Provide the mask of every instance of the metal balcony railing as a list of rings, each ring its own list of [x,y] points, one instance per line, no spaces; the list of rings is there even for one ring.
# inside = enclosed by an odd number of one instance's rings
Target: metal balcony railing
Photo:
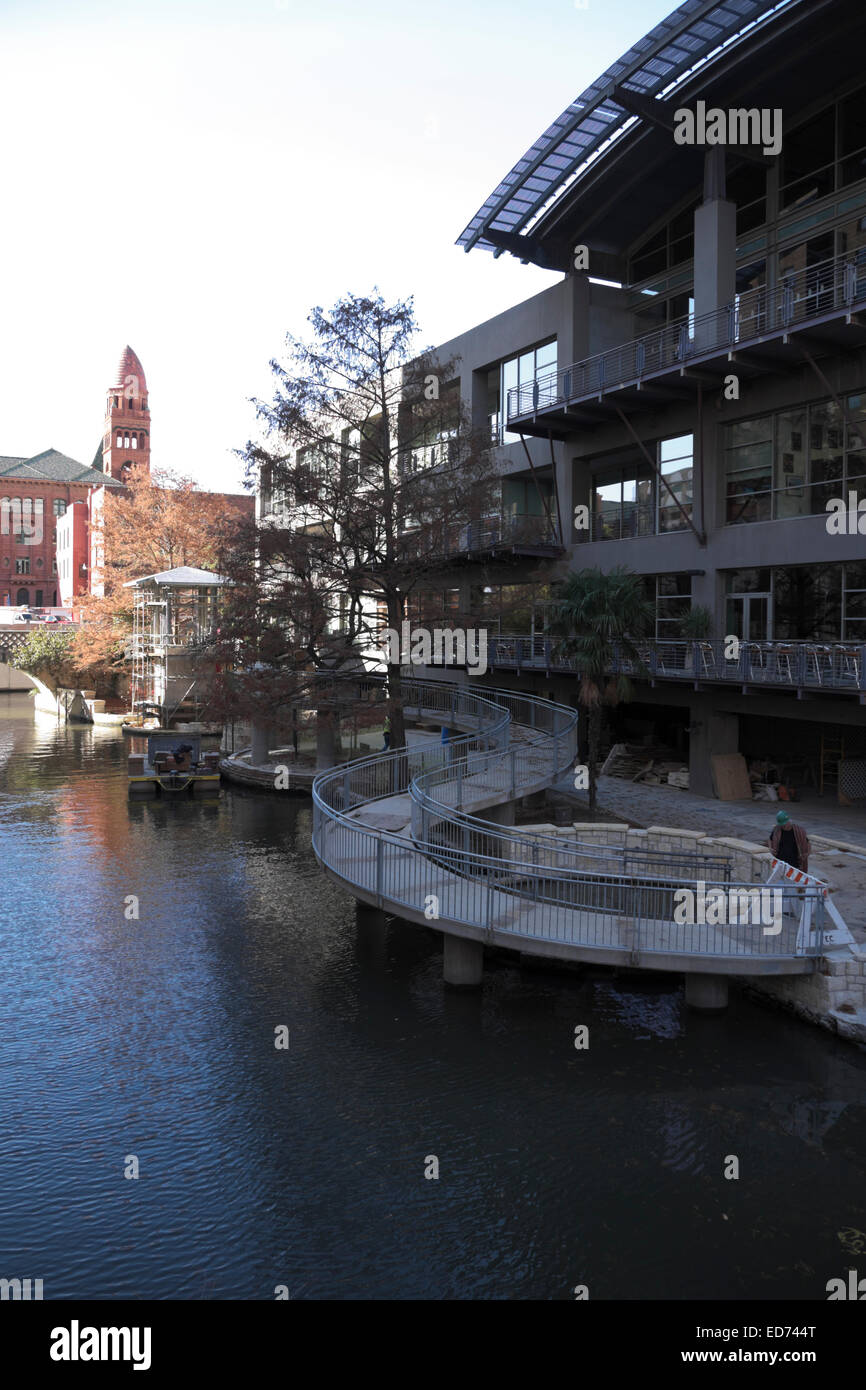
[[[401,540],[401,547],[407,556],[448,558],[490,553],[497,550],[544,549],[557,550],[562,547],[556,525],[546,515],[510,514],[496,515],[469,522],[447,522],[425,525],[405,534]]]
[[[679,922],[675,911],[678,882],[753,893],[755,884],[731,885],[726,860],[701,861],[699,856],[639,855],[621,846],[558,845],[554,838],[489,824],[461,809],[466,804],[483,806],[518,796],[561,775],[576,755],[577,711],[521,693],[486,689],[483,697],[467,687],[406,680],[403,694],[410,713],[470,729],[445,745],[394,750],[320,774],[313,783],[313,848],[319,861],[361,898],[397,913],[408,910],[446,931],[466,927],[483,931],[489,940],[538,941],[639,955],[732,958],[778,970],[779,961],[820,955],[823,948],[824,887],[807,888],[779,929],[768,933],[759,923],[739,921],[723,927]],[[363,820],[370,803],[408,794],[411,804],[411,835],[382,830]],[[806,912],[814,926],[811,933],[802,930]],[[707,870],[721,870],[716,881]]]
[[[730,647],[728,638],[699,641],[658,641],[639,645],[644,668],[620,656],[615,646],[611,672],[661,679],[676,679],[705,682],[727,682],[752,685],[860,693],[866,691],[866,644],[838,643],[741,641],[736,656],[727,656]],[[527,636],[505,634],[488,638],[488,666],[492,669],[517,669],[560,670],[579,674],[579,667],[568,654],[566,644],[558,638],[541,635]]]
[[[762,286],[736,296],[733,302],[701,316],[686,315],[618,347],[538,377],[508,390],[506,406],[508,423],[566,403],[600,395],[653,374],[685,365],[690,359],[728,349],[839,311],[850,311],[855,304],[866,301],[866,254],[859,252],[855,256],[845,255],[783,275],[774,287]]]

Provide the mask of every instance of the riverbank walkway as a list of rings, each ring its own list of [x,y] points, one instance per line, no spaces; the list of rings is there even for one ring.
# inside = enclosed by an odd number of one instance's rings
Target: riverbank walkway
[[[700,916],[682,922],[675,914],[676,895],[683,887],[694,892],[710,876],[699,852],[637,857],[616,844],[592,846],[592,871],[585,870],[588,847],[558,843],[554,849],[513,825],[513,807],[521,797],[557,785],[576,759],[576,711],[521,693],[415,681],[406,683],[407,713],[419,722],[437,722],[465,731],[449,745],[396,750],[322,773],[314,783],[314,850],[322,866],[367,906],[443,932],[445,977],[453,983],[478,983],[485,943],[562,960],[600,962],[682,972],[692,978],[694,1002],[698,1002],[700,982],[732,975],[794,975],[812,972],[821,953],[825,895],[820,885],[802,890],[779,926],[734,915],[709,924]],[[731,884],[729,866],[718,865],[712,879],[728,894],[755,893],[756,884]]]

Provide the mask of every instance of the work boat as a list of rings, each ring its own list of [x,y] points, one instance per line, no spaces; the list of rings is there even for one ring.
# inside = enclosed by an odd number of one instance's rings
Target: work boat
[[[220,792],[219,749],[201,751],[202,735],[177,731],[150,734],[147,738],[145,751],[129,752],[128,761],[129,796],[218,796]]]

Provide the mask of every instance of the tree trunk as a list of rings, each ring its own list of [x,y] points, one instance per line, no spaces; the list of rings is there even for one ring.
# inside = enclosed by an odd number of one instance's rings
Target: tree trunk
[[[588,770],[589,792],[589,806],[591,819],[594,815],[597,802],[597,775],[598,753],[601,732],[602,708],[600,704],[590,706],[588,725]]]
[[[387,710],[390,721],[390,748],[401,748],[405,746],[405,722],[403,708],[403,693],[400,662],[388,665],[388,692],[389,696]],[[388,595],[387,607],[389,627],[398,634],[398,639],[402,632],[403,610],[402,596],[398,594]]]
[[[331,709],[319,709],[317,713],[316,730],[316,762],[317,770],[321,771],[334,766],[336,761],[335,715]]]

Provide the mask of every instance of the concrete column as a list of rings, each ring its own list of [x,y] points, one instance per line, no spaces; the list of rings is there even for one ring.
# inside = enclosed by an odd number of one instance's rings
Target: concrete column
[[[490,824],[508,826],[513,826],[515,822],[515,810],[516,804],[513,800],[496,806],[487,808],[479,815]]]
[[[705,157],[704,202],[694,212],[694,295],[696,319],[733,301],[735,290],[736,242],[736,205],[725,198],[724,147],[712,147]],[[703,329],[696,324],[695,335],[695,348],[703,347],[702,336],[707,339],[706,346],[712,346],[717,336],[715,329]]]
[[[557,365],[560,370],[587,357],[590,353],[589,312],[591,288],[587,273],[575,272],[569,275],[562,289],[562,311],[557,334]],[[590,264],[592,264],[592,253],[590,253]]]
[[[690,720],[695,729],[689,736],[689,790],[697,795],[714,796],[710,758],[715,754],[738,752],[739,720],[737,715],[711,711],[705,703],[690,705]]]
[[[483,945],[479,942],[446,934],[443,938],[443,978],[446,983],[455,987],[472,988],[480,986],[483,974]]]
[[[685,997],[687,1006],[694,1010],[708,1012],[725,1010],[728,1003],[728,981],[726,976],[718,975],[687,973],[685,977]]]
[[[258,766],[268,763],[268,754],[271,737],[271,727],[263,722],[253,722],[251,726],[251,765]]]
[[[387,935],[386,916],[385,911],[356,900],[356,929],[355,946],[358,959],[367,963],[383,963],[385,958]]]

